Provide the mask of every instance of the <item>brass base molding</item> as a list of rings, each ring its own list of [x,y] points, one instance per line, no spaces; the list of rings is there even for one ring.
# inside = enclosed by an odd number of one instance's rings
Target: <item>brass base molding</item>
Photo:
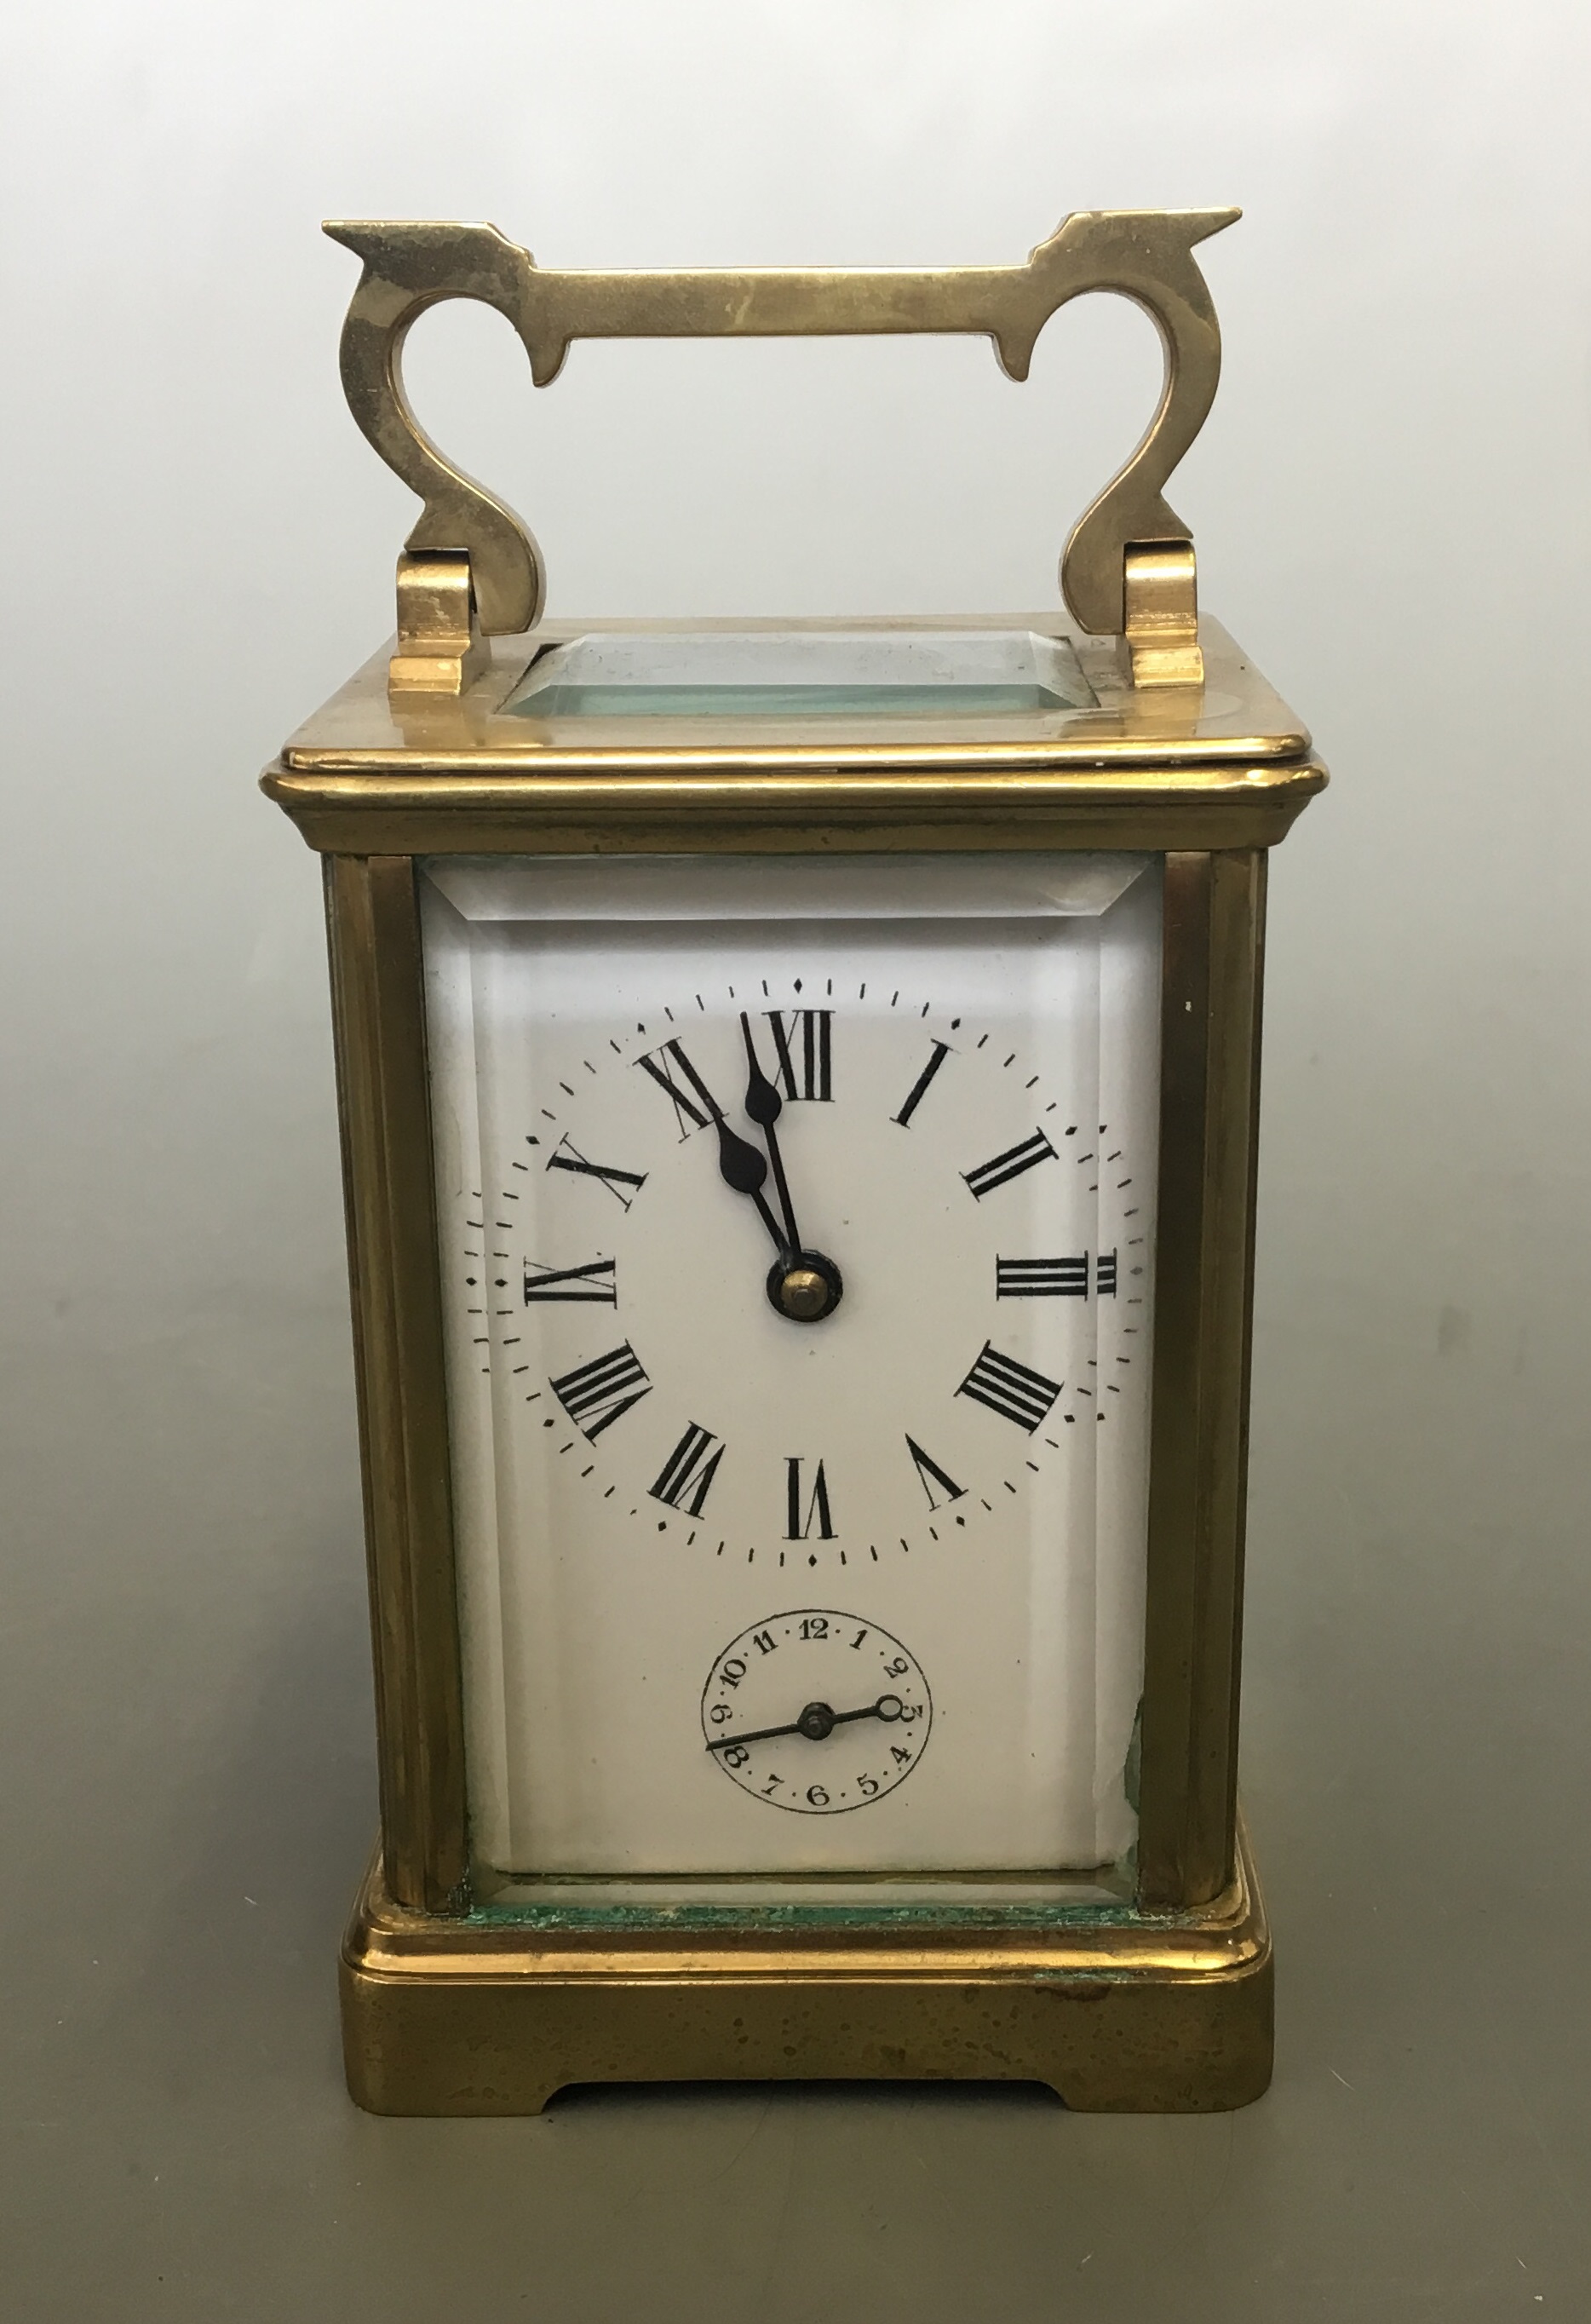
[[[935,1926],[932,1914],[828,1915],[802,1929],[751,1914],[712,1927],[681,1930],[679,1914],[632,1913],[604,1927],[556,1926],[556,1916],[483,1913],[461,1920],[394,1906],[375,1866],[365,1879],[344,1943],[340,1971],[345,2058],[352,2096],[372,2113],[440,2116],[538,2114],[560,2089],[581,2083],[675,2080],[948,2080],[1042,2082],[1075,2110],[1130,2113],[1228,2111],[1261,2096],[1271,2080],[1273,2041],[1273,1951],[1246,1840],[1240,1831],[1235,1880],[1209,1906],[1182,1913],[1009,1916],[997,1927]]]

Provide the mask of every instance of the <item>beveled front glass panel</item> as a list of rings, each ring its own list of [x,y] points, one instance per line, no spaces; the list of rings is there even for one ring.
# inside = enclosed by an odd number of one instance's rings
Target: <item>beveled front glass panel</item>
[[[1159,860],[1086,853],[959,858],[433,858],[421,881],[474,1854],[482,1871],[526,1882],[630,1877],[1049,1875],[1117,1865],[1133,1843],[1130,1764],[1142,1668],[1160,988]]]

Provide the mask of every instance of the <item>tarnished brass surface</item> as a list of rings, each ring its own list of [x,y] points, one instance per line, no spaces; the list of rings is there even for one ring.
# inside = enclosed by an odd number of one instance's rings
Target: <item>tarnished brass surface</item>
[[[545,269],[492,226],[409,221],[329,221],[325,229],[363,263],[342,336],[342,374],[352,413],[376,451],[425,503],[407,549],[467,558],[483,627],[490,636],[527,631],[537,623],[546,597],[543,561],[528,528],[504,503],[455,466],[420,429],[402,389],[402,341],[419,313],[446,299],[475,299],[503,313],[525,344],[537,385],[553,381],[574,338],[952,333],[988,335],[1007,375],[1025,379],[1038,332],[1059,308],[1084,291],[1110,290],[1132,299],[1154,319],[1166,356],[1163,394],[1141,444],[1073,529],[1060,569],[1065,600],[1085,631],[1117,635],[1124,630],[1124,561],[1134,544],[1181,543],[1192,554],[1188,530],[1163,499],[1163,487],[1202,425],[1215,394],[1221,356],[1216,314],[1192,248],[1240,215],[1233,209],[1178,212],[1075,212],[1019,266],[920,270],[750,270],[685,272],[605,272]]]
[[[470,563],[464,556],[440,554],[406,554],[399,558],[397,578],[398,640],[389,665],[389,684],[393,693],[457,696],[490,666],[490,653],[476,621]]]
[[[684,1931],[666,1914],[636,1916],[623,1931],[559,1932],[487,1914],[455,1921],[395,1908],[372,1868],[356,1903],[340,1964],[345,2052],[351,2092],[369,2109],[388,2114],[497,2115],[538,2112],[557,2089],[577,2082],[669,2080],[941,2079],[1039,2080],[1076,2108],[1106,2111],[1215,2111],[1248,2103],[1268,2086],[1272,2056],[1271,1942],[1246,1848],[1240,1839],[1232,1884],[1205,1911],[968,1929],[891,1925],[887,1915],[794,1932],[749,1915],[740,1926]]]
[[[1033,631],[1070,643],[1097,700],[1092,707],[955,717],[842,716],[763,718],[529,717],[501,709],[536,652],[584,633],[704,634],[717,630],[822,632],[838,625],[823,621],[549,621],[531,635],[492,641],[490,667],[459,696],[389,695],[385,655],[373,658],[287,742],[280,763],[292,773],[541,774],[575,776],[621,768],[638,774],[737,769],[768,772],[803,768],[911,773],[957,769],[981,774],[1059,768],[1091,774],[1271,764],[1308,755],[1310,733],[1217,621],[1200,622],[1206,684],[1133,688],[1125,674],[1118,643],[1089,638],[1055,613],[845,620],[846,632]]]
[[[1075,726],[1039,742],[879,740],[847,749],[752,738],[575,749],[559,742],[501,751],[475,687],[395,725],[378,661],[295,744],[264,785],[326,852],[372,1576],[384,1871],[363,1899],[342,1970],[350,2087],[379,2111],[531,2111],[572,2080],[754,2075],[999,2076],[1046,2080],[1076,2107],[1174,2109],[1238,2105],[1265,2088],[1270,2060],[1270,1953],[1236,1822],[1235,1778],[1265,853],[1327,778],[1279,704],[1253,757],[1200,732],[1212,690],[1170,684],[1136,698],[1116,753],[1077,750]],[[1160,1189],[1138,1904],[990,1929],[972,1912],[925,1932],[882,1912],[829,1930],[673,1928],[642,1914],[621,1937],[471,1909],[445,1396],[414,854],[455,849],[526,853],[904,850],[1105,846],[1165,855]],[[1250,706],[1265,696],[1222,632],[1206,626]]]
[[[327,862],[326,902],[370,1585],[383,1851],[387,1888],[402,1905],[435,1911],[462,1907],[468,1873],[462,1689],[419,924],[412,861],[375,855]]]
[[[805,1321],[820,1317],[829,1311],[832,1304],[831,1287],[825,1278],[809,1268],[796,1267],[786,1272],[778,1286],[777,1304],[786,1314],[795,1319]]]
[[[1072,639],[1099,705],[1096,709],[966,721],[966,730],[924,719],[737,721],[526,719],[500,713],[534,648],[595,630],[683,630],[680,623],[550,622],[534,639],[494,641],[492,670],[459,698],[389,696],[384,656],[374,657],[290,742],[262,784],[317,850],[357,853],[861,852],[1076,846],[1164,851],[1274,844],[1327,777],[1309,753],[1309,733],[1217,622],[1204,622],[1206,686],[1132,690],[1117,669],[1113,650],[1045,615],[916,621],[912,629],[1029,626]]]
[[[341,1972],[351,2089],[376,2111],[442,2113],[534,2112],[566,2082],[605,2079],[873,2075],[1038,2079],[1079,2107],[1177,2110],[1239,2105],[1265,2089],[1270,2067],[1270,1949],[1237,1829],[1235,1779],[1264,853],[1253,845],[1171,853],[1165,864],[1159,1241],[1143,1747],[1137,1914],[1107,1907],[1041,1925],[1016,1912],[994,1932],[980,1914],[908,1929],[885,1911],[828,1931],[749,1925],[684,1932],[666,1914],[633,1918],[622,1937],[470,1909],[447,1443],[414,869],[407,856],[333,857],[328,880],[375,1637],[384,1873],[365,1894]],[[505,803],[496,844],[527,849],[540,840],[521,799]],[[977,844],[1023,844],[1025,828],[1006,803]],[[675,843],[703,844],[703,808],[686,784]],[[607,844],[645,845],[650,828],[633,803]],[[379,831],[389,818],[381,780],[350,818]],[[1320,770],[1276,768],[1271,779],[1319,787]]]
[[[1125,634],[1135,687],[1202,685],[1206,672],[1200,644],[1195,559],[1191,544],[1174,543],[1162,547],[1130,546],[1126,561]]]
[[[1146,1904],[1195,1906],[1222,1893],[1233,1872],[1259,1038],[1266,857],[1262,850],[1171,853],[1164,863],[1159,1179],[1138,1861],[1139,1900]]]
[[[1169,850],[1275,844],[1328,778],[1318,761],[1283,770],[1239,767],[1198,778],[1148,770],[1108,779],[1048,773],[999,777],[807,774],[752,776],[706,770],[689,778],[659,771],[586,779],[319,776],[270,770],[262,788],[292,816],[310,847],[328,853],[480,853],[971,852],[1067,848]]]
[[[1234,1844],[1237,1708],[1264,853],[1255,846],[1170,853],[1165,864],[1158,1270],[1139,1854],[1139,1899],[1158,1908],[1197,1908],[1228,1885]],[[328,869],[336,1023],[366,1477],[388,1886],[404,1904],[463,1913],[468,1899],[458,1650],[418,923],[411,861],[375,855],[335,859]],[[1020,827],[1007,810],[979,844],[1021,844]],[[498,834],[499,845],[534,846],[523,810]],[[607,844],[633,850],[637,827],[614,823]],[[1079,842],[1061,814],[1061,844]]]

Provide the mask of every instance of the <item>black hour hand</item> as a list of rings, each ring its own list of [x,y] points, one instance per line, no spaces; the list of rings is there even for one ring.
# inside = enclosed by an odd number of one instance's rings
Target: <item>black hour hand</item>
[[[720,1115],[716,1121],[719,1142],[719,1165],[721,1176],[735,1192],[755,1195],[764,1184],[768,1172],[768,1160],[760,1150],[738,1136]]]
[[[786,1238],[761,1191],[768,1174],[768,1159],[760,1150],[737,1135],[721,1114],[714,1118],[719,1139],[719,1167],[722,1177],[733,1191],[751,1196],[781,1256],[786,1251]]]

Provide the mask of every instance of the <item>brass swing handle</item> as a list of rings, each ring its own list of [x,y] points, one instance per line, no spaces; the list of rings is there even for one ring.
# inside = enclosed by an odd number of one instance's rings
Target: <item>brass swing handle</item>
[[[456,693],[468,675],[475,631],[509,635],[534,627],[545,601],[545,566],[529,529],[502,502],[454,466],[419,427],[404,394],[400,364],[406,333],[424,309],[448,298],[477,299],[505,315],[525,345],[537,386],[551,383],[574,338],[987,333],[1008,377],[1025,379],[1039,330],[1065,302],[1089,290],[1127,295],[1154,318],[1166,355],[1163,392],[1148,429],[1129,459],[1073,528],[1060,568],[1065,602],[1086,632],[1127,635],[1136,684],[1196,681],[1203,674],[1197,642],[1192,544],[1187,529],[1163,498],[1163,486],[1204,423],[1219,375],[1219,327],[1192,247],[1238,217],[1237,208],[1200,212],[1075,212],[1019,266],[934,270],[769,270],[629,272],[546,270],[492,226],[393,221],[330,221],[325,232],[359,255],[363,268],[341,337],[341,373],[353,416],[381,456],[425,503],[400,567],[400,645],[393,686]]]

